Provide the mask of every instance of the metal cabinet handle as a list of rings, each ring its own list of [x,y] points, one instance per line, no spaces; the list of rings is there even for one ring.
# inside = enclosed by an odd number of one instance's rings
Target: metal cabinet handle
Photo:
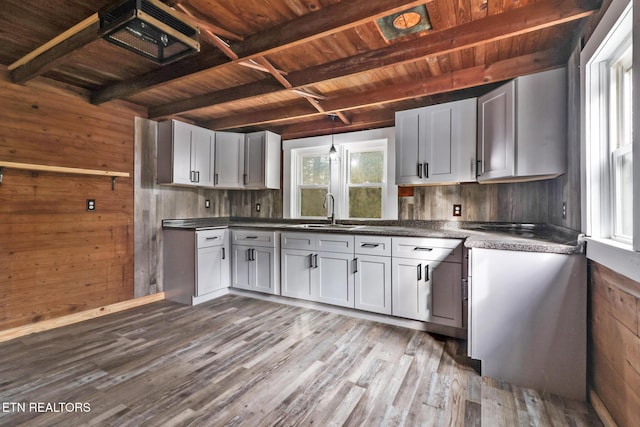
[[[314,268],[318,268],[318,254],[314,254]]]
[[[246,251],[247,255],[246,259],[248,260],[246,261],[252,261],[251,256],[251,249],[247,249]]]
[[[252,249],[252,261],[255,261],[256,259],[256,249]]]
[[[430,279],[430,271],[428,263],[425,267],[425,282],[428,282]]]
[[[417,267],[417,279],[418,281],[422,280],[422,264],[418,264]]]
[[[425,162],[423,167],[425,178],[429,179],[429,163],[427,162]]]
[[[313,254],[310,254],[309,257],[309,268],[314,268],[313,259]]]
[[[461,281],[461,283],[462,291],[461,289],[462,299],[464,301],[468,301],[468,288],[467,290],[468,279],[464,279],[464,277]]]
[[[376,248],[380,246],[380,244],[376,243],[363,243],[362,242],[361,247],[366,248]]]
[[[246,174],[243,174],[243,184],[246,185],[248,184],[248,174],[244,173]]]
[[[214,185],[218,185],[219,179],[219,175],[220,174],[216,173],[214,175]]]
[[[226,259],[226,252],[224,246],[222,249],[222,258],[223,260]]]
[[[417,166],[417,175],[419,178],[423,178],[423,167],[422,163],[418,163]]]
[[[246,236],[245,239],[254,240],[254,239],[258,239],[258,236]]]
[[[353,274],[358,273],[358,258],[355,258],[353,261]]]
[[[214,236],[210,237],[206,237],[205,240],[214,240],[218,239],[218,236]]]
[[[432,251],[433,249],[434,248],[424,247],[414,247],[413,251]]]
[[[481,176],[483,172],[482,167],[483,161],[481,160],[477,160],[476,163],[476,176]]]
[[[190,173],[190,182],[195,182],[195,171],[191,170]]]

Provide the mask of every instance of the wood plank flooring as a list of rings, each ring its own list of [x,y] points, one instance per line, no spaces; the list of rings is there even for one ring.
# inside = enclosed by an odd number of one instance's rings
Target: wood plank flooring
[[[334,314],[236,296],[227,296],[199,306],[188,307],[164,301],[0,344],[0,425],[47,426],[51,425],[150,426],[160,425],[247,426],[336,426],[601,426],[589,405],[480,377],[465,357],[464,341],[433,336],[427,333]],[[80,410],[73,410],[71,403],[80,403]]]

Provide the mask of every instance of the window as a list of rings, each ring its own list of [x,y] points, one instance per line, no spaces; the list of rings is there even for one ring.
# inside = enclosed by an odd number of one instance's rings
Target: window
[[[300,202],[300,217],[314,217],[323,216],[326,211],[323,207],[323,202],[325,195],[329,192],[330,176],[330,162],[328,154],[314,153],[302,154],[298,158],[300,163],[298,168],[299,172],[297,193],[297,197]]]
[[[633,187],[632,128],[632,53],[629,37],[622,46],[621,54],[616,54],[610,62],[607,72],[611,90],[609,96],[610,124],[609,147],[611,151],[611,183],[613,228],[612,237],[617,240],[628,243],[632,243],[633,227],[632,219],[633,205]]]
[[[393,183],[394,144],[395,133],[393,127],[375,130],[334,135],[333,141],[338,153],[337,159],[331,161],[328,155],[332,140],[330,136],[284,141],[284,163],[291,166],[284,169],[284,189],[283,200],[285,217],[318,219],[330,216],[330,205],[323,204],[326,194],[330,192],[334,197],[336,219],[397,219],[397,188]]]
[[[372,150],[368,148],[357,150],[346,150],[348,154],[347,165],[347,188],[346,196],[348,200],[348,218],[382,218],[383,195],[384,181],[385,155],[383,147]]]
[[[583,141],[581,162],[583,166],[582,192],[583,214],[582,218],[583,230],[588,236],[587,256],[608,267],[637,280],[640,276],[637,266],[640,261],[640,212],[640,142],[633,137],[634,122],[640,115],[633,111],[633,39],[639,28],[634,28],[632,0],[612,0],[600,23],[582,50],[580,59],[583,94]]]

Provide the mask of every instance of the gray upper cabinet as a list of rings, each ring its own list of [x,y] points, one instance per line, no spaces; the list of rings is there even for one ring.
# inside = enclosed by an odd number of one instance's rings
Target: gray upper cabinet
[[[165,184],[203,186],[213,186],[214,146],[214,132],[209,130],[175,120],[158,123],[158,183]]]
[[[416,185],[475,181],[476,147],[476,98],[402,111],[396,113],[396,185]]]
[[[280,136],[268,131],[245,134],[244,157],[244,175],[243,179],[245,188],[256,189],[280,189],[280,170],[281,148],[281,140]]]
[[[245,134],[229,132],[218,132],[175,120],[171,120],[158,123],[158,183],[178,185],[210,187],[229,189],[280,189],[280,180],[281,139],[279,135],[266,131]]]
[[[244,145],[245,135],[241,133],[225,132],[215,131],[215,160],[214,181],[215,187],[228,188],[243,188],[244,153]]]
[[[561,68],[536,74],[520,77],[478,98],[478,181],[504,182],[553,178],[566,172],[566,113],[567,109],[566,72],[565,68]]]

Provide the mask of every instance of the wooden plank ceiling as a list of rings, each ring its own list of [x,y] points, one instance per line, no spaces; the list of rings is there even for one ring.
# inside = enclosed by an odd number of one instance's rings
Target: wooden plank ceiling
[[[267,129],[282,134],[284,139],[394,125],[394,111],[480,95],[506,79],[564,65],[586,19],[600,7],[600,0],[192,0],[169,0],[165,3],[191,18],[201,28],[201,51],[193,56],[162,66],[98,38],[96,13],[108,0],[56,0],[48,1],[3,0],[0,16],[0,63],[7,67],[11,81],[26,85],[36,78],[82,92],[93,105],[120,99],[146,107],[151,119],[175,117],[214,129],[245,131]],[[375,20],[420,5],[426,6],[432,28],[390,41],[383,36]]]

